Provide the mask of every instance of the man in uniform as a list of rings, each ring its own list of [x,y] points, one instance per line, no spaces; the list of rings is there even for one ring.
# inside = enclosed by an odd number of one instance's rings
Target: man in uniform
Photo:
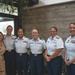
[[[6,31],[7,29],[7,33],[4,37],[4,42],[6,49],[4,56],[5,58],[6,72],[7,75],[16,75],[16,69],[15,65],[16,67],[15,62],[16,64],[15,57],[15,49],[14,45],[16,36],[14,36],[12,35],[12,31],[13,29],[11,25],[7,26],[7,27]]]
[[[29,42],[27,46],[28,50],[29,48],[31,53],[30,54],[30,62],[31,74],[34,75],[42,75],[43,59],[43,52],[46,48],[45,43],[45,41],[39,38],[39,31],[37,29],[33,29],[32,31],[32,35],[33,37]]]

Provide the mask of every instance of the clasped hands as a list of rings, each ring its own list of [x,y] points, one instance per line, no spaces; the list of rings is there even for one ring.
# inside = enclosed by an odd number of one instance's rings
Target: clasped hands
[[[45,58],[47,62],[50,62],[51,60],[51,56],[49,56],[45,55]]]

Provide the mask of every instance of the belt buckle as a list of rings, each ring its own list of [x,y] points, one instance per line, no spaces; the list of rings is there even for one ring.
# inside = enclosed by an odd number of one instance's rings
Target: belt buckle
[[[8,52],[11,52],[11,50],[8,50]]]
[[[34,56],[37,56],[37,54],[34,54]]]
[[[22,56],[22,53],[20,53],[20,56]]]

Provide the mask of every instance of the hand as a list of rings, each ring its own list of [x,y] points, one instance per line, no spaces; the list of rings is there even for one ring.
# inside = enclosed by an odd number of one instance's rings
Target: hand
[[[68,60],[65,60],[65,64],[68,65]]]
[[[69,65],[73,62],[70,60],[65,60],[66,65],[70,66]]]
[[[47,56],[45,56],[46,61],[49,62],[51,61],[51,57]]]

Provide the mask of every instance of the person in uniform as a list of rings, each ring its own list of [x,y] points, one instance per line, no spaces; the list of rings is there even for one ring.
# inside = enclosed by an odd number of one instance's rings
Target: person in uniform
[[[14,47],[15,49],[15,42],[16,36],[12,35],[12,31],[13,29],[11,25],[8,25],[6,29],[7,31],[7,33],[4,37],[4,43],[6,50],[4,54],[5,62],[6,67],[5,65],[6,69],[6,74],[9,75],[16,75],[16,65],[15,52],[16,54]]]
[[[43,52],[46,48],[45,41],[44,40],[39,38],[39,31],[37,29],[33,29],[32,31],[32,35],[33,37],[28,43],[27,48],[30,49],[30,65],[31,75],[42,75],[43,59]]]
[[[4,57],[5,47],[3,41],[4,36],[3,35],[1,31],[0,33],[0,75],[5,75],[6,74],[5,71],[5,62]]]
[[[67,69],[67,74],[70,75],[75,75],[75,23],[71,23],[69,26],[70,34],[70,36],[66,39],[65,44],[66,49],[65,52],[65,62]]]
[[[61,75],[62,69],[62,59],[61,52],[64,47],[63,42],[63,41],[60,36],[57,35],[57,28],[56,27],[52,27],[50,28],[50,32],[51,36],[47,39],[46,46],[47,46],[47,50],[45,50],[45,52],[44,56],[46,60],[47,64],[47,71],[48,75]]]
[[[27,48],[27,44],[29,39],[24,36],[24,30],[22,29],[18,29],[18,37],[15,41],[16,55],[16,61],[17,67],[18,75],[27,75],[28,71],[27,73],[28,69],[28,59]]]

